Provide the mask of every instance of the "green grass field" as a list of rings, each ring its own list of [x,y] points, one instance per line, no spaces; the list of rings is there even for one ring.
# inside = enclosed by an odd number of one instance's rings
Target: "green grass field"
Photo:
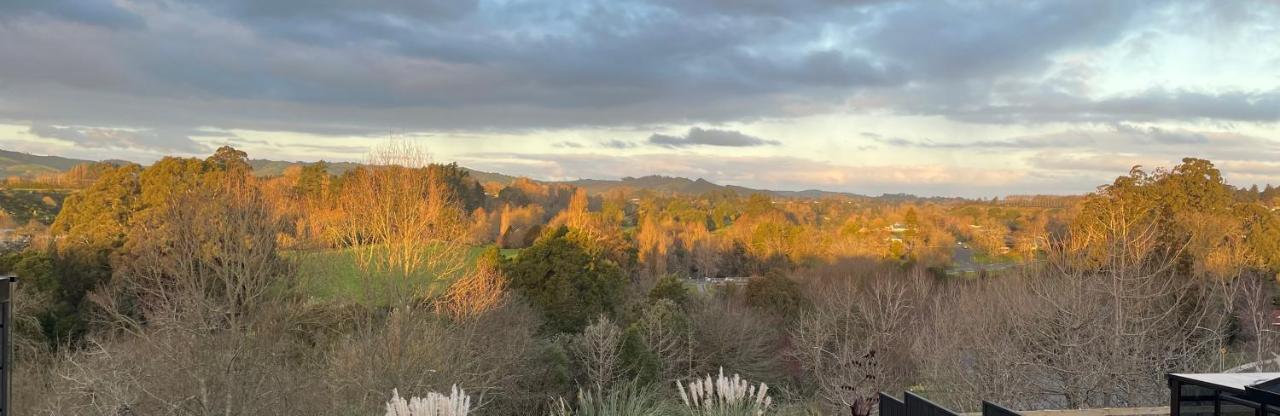
[[[351,249],[330,249],[326,250],[291,251],[285,255],[289,258],[295,260],[301,280],[301,291],[312,298],[323,300],[343,300],[364,303],[384,303],[379,294],[389,293],[399,278],[385,275],[366,276],[359,266],[355,251]],[[439,275],[430,271],[425,271],[411,277],[405,286],[410,287],[415,291],[432,296],[443,292],[451,282],[473,267],[480,255],[492,245],[469,247],[466,256],[466,265],[458,272],[447,275]],[[501,254],[510,259],[519,253],[519,249],[501,249]]]

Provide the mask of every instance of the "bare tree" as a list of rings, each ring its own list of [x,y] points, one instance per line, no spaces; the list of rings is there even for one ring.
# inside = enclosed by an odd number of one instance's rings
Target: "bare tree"
[[[842,412],[851,411],[856,415],[868,415],[873,410],[877,392],[901,389],[911,379],[913,365],[907,351],[917,318],[922,311],[906,282],[885,278],[879,278],[865,284],[849,279],[830,283],[819,291],[825,295],[816,299],[814,308],[803,316],[791,332],[794,348],[792,355],[816,385],[822,400]]]
[[[753,380],[776,380],[779,374],[782,329],[775,321],[764,316],[759,312],[743,304],[727,299],[707,299],[692,305],[690,313],[693,329],[692,354],[690,374],[711,373],[721,367],[731,369]]]
[[[351,248],[363,273],[366,296],[378,297],[398,305],[408,305],[414,298],[424,296],[431,287],[430,281],[455,276],[466,266],[465,238],[468,225],[461,205],[442,179],[428,170],[430,158],[424,150],[408,141],[393,140],[372,150],[365,167],[356,170],[344,184],[339,204],[347,215],[337,231],[341,245]]]
[[[1034,301],[1024,313],[1029,324],[1019,326],[1029,357],[1044,376],[1039,378],[1041,390],[1060,396],[1069,407],[1137,405],[1161,401],[1165,392],[1162,374],[1179,370],[1222,369],[1221,350],[1225,347],[1228,313],[1213,297],[1222,295],[1204,281],[1186,273],[1179,267],[1182,249],[1159,240],[1160,230],[1158,222],[1136,221],[1118,211],[1098,224],[1100,238],[1068,243],[1066,249],[1053,253],[1044,275],[1031,278],[1029,288]],[[1086,258],[1084,243],[1102,246],[1106,256]]]
[[[209,327],[242,328],[272,294],[290,289],[293,268],[277,251],[276,233],[281,226],[272,216],[261,194],[250,179],[228,178],[221,182],[179,194],[146,221],[136,226],[130,236],[124,253],[115,262],[118,288],[137,299],[142,316],[131,315],[123,306],[116,303],[120,298],[100,293],[95,299],[121,323],[137,328],[143,325],[136,317],[151,322],[170,320],[177,321],[193,318],[205,321]]]
[[[930,301],[930,317],[922,324],[912,351],[920,362],[919,368],[921,379],[940,387],[930,392],[930,398],[958,410],[975,410],[975,406],[984,399],[1016,408],[1035,408],[1027,403],[1037,401],[1040,393],[1026,391],[1029,363],[1023,357],[1021,343],[1014,337],[1013,326],[1021,319],[1018,315],[1023,303],[1032,301],[1026,296],[1025,280],[1012,276],[953,285],[942,289]]]
[[[500,306],[468,319],[452,319],[424,309],[397,309],[380,325],[358,328],[335,339],[324,355],[324,387],[330,408],[351,413],[361,413],[381,407],[392,388],[406,395],[423,395],[430,391],[443,391],[455,383],[473,394],[473,411],[512,415],[522,409],[543,404],[546,398],[526,395],[522,385],[532,373],[530,358],[535,347],[534,334],[540,323],[534,319],[535,313],[520,302],[504,301]]]
[[[1273,282],[1268,276],[1257,274],[1248,274],[1235,279],[1235,287],[1237,291],[1236,313],[1240,320],[1241,328],[1246,340],[1245,349],[1251,361],[1237,371],[1264,371],[1280,368],[1280,332],[1273,323],[1273,314],[1276,309],[1272,302],[1274,293],[1271,289]]]
[[[956,292],[956,297],[938,306],[931,335],[922,337],[931,346],[925,373],[937,384],[949,387],[940,394],[958,404],[972,405],[978,398],[995,399],[1024,409],[1140,406],[1159,403],[1168,398],[1162,375],[1170,372],[1222,370],[1230,309],[1224,307],[1222,287],[1181,268],[1182,248],[1160,240],[1157,222],[1140,221],[1118,209],[1103,214],[1094,229],[1080,230],[1072,240],[1054,246],[1045,265],[1027,268],[1021,276],[1002,277],[999,282],[980,282]]]
[[[620,363],[620,356],[619,352],[622,339],[621,329],[606,316],[602,315],[585,328],[582,333],[574,336],[571,345],[571,350],[583,367],[586,377],[587,384],[607,388],[615,381]]]
[[[668,299],[660,299],[643,309],[632,325],[650,351],[662,361],[660,380],[672,381],[693,376],[693,330],[689,317],[682,312],[679,305]]]
[[[718,277],[719,273],[719,266],[721,262],[721,244],[718,243],[714,236],[704,231],[697,234],[690,243],[691,247],[692,263],[698,272],[696,277],[708,277],[706,278]]]
[[[118,258],[114,286],[90,295],[108,329],[95,335],[84,349],[67,352],[57,370],[67,401],[52,400],[56,408],[94,414],[141,414],[244,415],[270,412],[282,404],[296,386],[298,370],[291,362],[278,359],[280,353],[293,348],[294,338],[279,335],[290,332],[298,312],[291,303],[276,295],[289,292],[292,275],[288,262],[278,256],[275,244],[276,223],[250,178],[227,176],[176,195],[132,231],[126,251]]]

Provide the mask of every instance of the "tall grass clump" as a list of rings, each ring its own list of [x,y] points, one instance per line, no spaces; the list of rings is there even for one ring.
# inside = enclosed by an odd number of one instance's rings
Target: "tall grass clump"
[[[762,382],[758,387],[736,374],[731,377],[726,377],[722,366],[716,379],[709,375],[702,379],[695,379],[686,386],[677,381],[677,386],[682,401],[692,415],[705,416],[762,416],[772,403],[772,399],[767,394],[768,386]]]
[[[650,388],[639,387],[634,382],[611,388],[606,391],[598,386],[589,390],[579,390],[577,396],[575,404],[571,406],[567,401],[562,398],[558,399],[552,410],[552,416],[673,416],[677,414],[676,409],[660,398],[656,391]]]
[[[470,397],[461,389],[454,385],[449,396],[434,392],[429,392],[425,398],[413,397],[407,400],[399,396],[397,390],[393,388],[393,396],[387,404],[385,416],[467,416],[470,409]]]

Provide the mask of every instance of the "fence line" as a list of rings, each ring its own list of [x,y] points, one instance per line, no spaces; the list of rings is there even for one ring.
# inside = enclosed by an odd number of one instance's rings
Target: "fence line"
[[[881,392],[878,396],[878,416],[963,416],[959,413],[948,409],[912,392],[905,392],[903,401],[891,395]],[[982,416],[1024,416],[1017,412],[987,401],[982,401]]]

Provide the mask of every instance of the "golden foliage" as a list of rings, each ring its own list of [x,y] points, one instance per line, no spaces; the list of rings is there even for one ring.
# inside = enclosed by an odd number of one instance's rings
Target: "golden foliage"
[[[442,301],[437,303],[437,308],[454,316],[466,318],[472,318],[485,313],[495,308],[507,299],[507,280],[501,273],[496,264],[488,261],[482,261],[477,267],[450,286]]]

